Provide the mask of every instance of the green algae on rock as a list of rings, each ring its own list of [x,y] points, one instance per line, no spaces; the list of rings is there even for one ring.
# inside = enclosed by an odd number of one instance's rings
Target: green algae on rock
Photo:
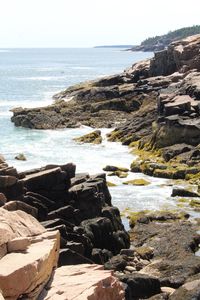
[[[115,166],[108,165],[102,169],[105,171],[110,172],[120,171],[123,172],[127,172],[130,170],[127,168]]]
[[[92,132],[77,138],[74,138],[75,141],[82,143],[86,143],[101,144],[102,142],[101,132],[100,130],[96,130]]]
[[[124,182],[122,183],[125,185],[130,185],[141,186],[145,186],[150,184],[151,182],[146,180],[142,178],[140,179],[135,179]]]

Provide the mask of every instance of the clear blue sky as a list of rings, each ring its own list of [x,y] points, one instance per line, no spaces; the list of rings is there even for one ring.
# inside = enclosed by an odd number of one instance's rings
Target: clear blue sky
[[[192,0],[188,1],[180,0],[169,0],[165,1],[159,0],[60,0],[0,0],[0,48],[7,47],[89,47],[97,45],[116,44],[137,44],[147,37],[166,33],[170,30],[193,25],[200,24],[200,0]]]

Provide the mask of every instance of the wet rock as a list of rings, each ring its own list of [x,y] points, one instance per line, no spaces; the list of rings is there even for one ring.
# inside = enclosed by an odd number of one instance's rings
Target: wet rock
[[[102,142],[101,131],[99,130],[95,130],[97,131],[94,131],[81,137],[75,138],[73,139],[76,141],[82,143],[86,143],[101,144]]]
[[[24,154],[22,153],[18,154],[15,158],[17,160],[26,161],[27,160]]]
[[[131,180],[124,182],[123,183],[123,184],[128,185],[144,186],[151,184],[150,183],[150,182],[146,180],[141,178],[142,179],[137,179]]]
[[[177,196],[182,197],[200,197],[200,195],[199,194],[183,188],[173,188],[172,193],[172,195],[170,196],[175,197]]]
[[[105,171],[112,172],[119,171],[123,172],[127,172],[130,170],[127,168],[120,167],[108,165],[102,169]]]

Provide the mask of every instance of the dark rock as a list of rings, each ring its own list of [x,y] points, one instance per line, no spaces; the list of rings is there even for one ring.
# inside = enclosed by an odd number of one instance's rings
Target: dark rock
[[[38,209],[21,201],[10,201],[6,203],[3,207],[5,209],[9,211],[21,210],[31,215],[37,219],[38,217]]]
[[[85,257],[81,255],[76,252],[69,249],[61,249],[59,254],[58,267],[65,265],[69,265],[84,264],[92,264],[93,262]]]
[[[111,257],[112,259],[112,252],[108,251],[107,249],[103,249],[93,248],[91,256],[92,261],[97,264],[102,264],[102,265],[106,263]]]
[[[17,180],[16,183],[10,186],[0,188],[0,192],[4,194],[5,195],[7,199],[12,200],[23,200],[24,186],[22,180]]]
[[[200,280],[193,280],[195,281],[188,282],[186,283],[174,292],[169,298],[169,300],[176,300],[180,299],[189,300],[196,300],[200,299]]]
[[[143,274],[137,273],[132,273],[132,274],[117,276],[120,280],[128,285],[129,293],[129,299],[134,299],[134,300],[148,297],[152,296],[161,292],[160,287],[160,283],[158,279],[154,277]]]
[[[67,248],[79,254],[84,256],[84,249],[85,251],[84,246],[82,243],[72,242],[68,241],[66,245],[66,249]]]
[[[29,192],[28,192],[25,194],[27,198],[24,199],[30,198],[29,199],[29,201],[36,201],[43,204],[44,205],[49,209],[47,210],[51,210],[55,208],[56,206],[55,202],[37,193]]]
[[[73,224],[70,223],[65,220],[61,219],[56,219],[52,220],[49,220],[41,222],[41,223],[44,227],[48,229],[48,228],[52,228],[56,226],[63,225],[65,225],[67,230],[69,229],[70,233],[71,232],[73,228]]]
[[[61,218],[70,222],[72,221],[69,221],[74,219],[73,215],[74,213],[74,208],[72,206],[68,205],[69,206],[62,207],[54,211],[52,211],[49,213],[48,214],[48,219],[52,219]]]
[[[127,265],[127,260],[126,256],[122,255],[117,255],[115,256],[114,256],[108,261],[104,264],[105,269],[109,270],[120,271],[124,271],[124,270]]]
[[[87,173],[79,173],[81,174],[76,174],[76,176],[72,178],[71,179],[71,187],[75,185],[81,184],[82,183],[88,180],[86,179],[89,179],[89,174]]]
[[[108,218],[99,217],[99,218],[90,219],[82,222],[81,225],[84,228],[87,235],[90,239],[92,243],[95,248],[106,249],[110,251],[114,254],[117,254],[123,248],[128,248],[130,244],[129,243],[129,238],[127,234],[123,231],[116,231],[115,233],[113,226],[111,222]]]
[[[157,223],[157,221],[153,221],[147,224],[137,223],[131,233],[131,238],[133,246],[137,247],[139,246],[152,247],[154,255],[152,262],[142,269],[142,272],[151,275],[158,276],[162,286],[169,286],[173,288],[177,288],[183,284],[189,276],[196,274],[200,269],[200,258],[194,255],[195,249],[197,249],[200,239],[200,235],[197,234],[195,229],[191,223],[186,221],[166,222]]]
[[[15,185],[17,181],[16,177],[12,176],[0,176],[0,188],[5,188]]]
[[[177,187],[173,188],[172,193],[172,195],[170,196],[175,197],[177,196],[182,197],[200,197],[200,195],[199,194],[188,190],[183,188],[175,188]]]
[[[66,176],[64,172],[59,168],[54,168],[56,169],[52,169],[39,172],[31,174],[32,175],[27,175],[23,180],[25,186],[29,191],[33,191],[34,192],[38,190],[47,189],[47,190],[52,188],[52,184],[54,186],[61,183],[65,183],[65,178]]]
[[[2,193],[0,193],[0,207],[4,205],[6,205],[4,204],[8,201],[7,200],[6,196]]]
[[[167,161],[168,161],[174,157],[180,154],[191,151],[193,148],[192,146],[184,144],[176,144],[168,147],[162,148],[162,155],[166,162]]]

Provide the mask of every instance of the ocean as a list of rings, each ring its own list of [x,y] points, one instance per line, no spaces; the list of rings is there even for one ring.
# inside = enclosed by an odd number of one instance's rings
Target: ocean
[[[107,165],[119,165],[123,167],[129,167],[134,157],[129,152],[129,148],[118,143],[111,143],[106,140],[106,133],[110,130],[106,129],[102,129],[104,139],[101,145],[78,144],[72,139],[91,131],[91,128],[83,127],[76,129],[42,130],[34,130],[16,127],[11,123],[10,118],[12,114],[9,109],[20,106],[25,107],[34,107],[52,104],[52,95],[67,87],[83,81],[102,77],[106,75],[118,73],[129,67],[136,62],[152,56],[152,53],[132,52],[119,50],[114,48],[68,49],[58,49],[0,49],[0,135],[1,139],[0,148],[0,152],[6,159],[9,164],[15,167],[20,171],[41,166],[52,163],[61,164],[72,162],[77,165],[77,172],[88,172],[91,174],[102,172],[102,168]],[[170,197],[171,192],[171,188],[165,179],[151,178],[145,175],[130,173],[127,179],[142,178],[148,179],[151,183],[148,187],[137,187],[122,185],[126,180],[112,177],[107,179],[118,186],[110,188],[113,200],[113,204],[117,206],[122,210],[129,208],[133,210],[150,209],[156,209],[168,206],[175,207],[175,200]],[[27,161],[16,161],[15,156],[21,152],[27,157]]]

